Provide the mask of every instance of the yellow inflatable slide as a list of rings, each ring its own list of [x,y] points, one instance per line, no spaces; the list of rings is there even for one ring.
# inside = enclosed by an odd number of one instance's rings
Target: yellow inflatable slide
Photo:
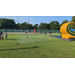
[[[73,27],[75,23],[73,22],[69,22],[64,24],[60,27],[60,31],[62,35],[62,38],[69,39],[75,39],[75,29],[71,28]]]

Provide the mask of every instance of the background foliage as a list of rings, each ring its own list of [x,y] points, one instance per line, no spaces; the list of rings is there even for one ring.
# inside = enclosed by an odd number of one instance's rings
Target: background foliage
[[[33,25],[29,23],[25,22],[20,24],[21,23],[17,23],[17,25],[13,19],[0,18],[0,29],[32,29],[36,28],[34,29],[45,30],[59,30],[62,24],[69,22],[68,20],[64,20],[60,25],[58,21],[52,21],[49,23],[45,23],[41,22],[39,26],[38,24]],[[75,16],[73,16],[71,21],[74,22],[75,22]]]

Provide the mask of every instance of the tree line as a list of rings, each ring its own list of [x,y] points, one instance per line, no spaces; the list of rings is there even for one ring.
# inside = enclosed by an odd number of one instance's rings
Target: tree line
[[[63,24],[69,22],[68,20],[64,20],[60,25],[58,21],[52,21],[49,23],[45,23],[41,22],[39,26],[38,24],[33,25],[29,23],[26,22],[22,23],[17,23],[17,25],[13,19],[0,18],[0,29],[32,29],[36,28],[34,29],[45,30],[59,30],[62,25]],[[75,22],[75,16],[73,16],[71,21],[74,22]]]

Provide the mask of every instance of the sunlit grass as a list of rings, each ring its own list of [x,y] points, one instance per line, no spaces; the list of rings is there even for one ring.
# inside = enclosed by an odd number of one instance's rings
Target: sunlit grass
[[[0,40],[0,58],[75,58],[75,41],[72,41],[72,42],[56,38],[49,36],[49,34],[46,35],[42,34],[28,34],[28,38],[24,38],[27,36],[24,34],[8,34],[8,39]],[[57,34],[58,33],[54,34],[51,34],[55,36],[57,36],[55,35],[61,36],[61,34]]]

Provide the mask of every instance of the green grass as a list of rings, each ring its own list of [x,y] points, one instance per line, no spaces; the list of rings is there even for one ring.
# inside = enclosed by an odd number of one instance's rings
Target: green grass
[[[25,34],[8,34],[8,39],[6,40],[7,39],[3,40],[0,40],[0,58],[75,58],[75,41],[72,41],[72,42],[56,38],[52,37],[51,37],[47,34],[48,35],[40,34],[28,34],[28,38],[25,38]],[[60,36],[62,34],[54,34],[52,35],[56,35]]]

